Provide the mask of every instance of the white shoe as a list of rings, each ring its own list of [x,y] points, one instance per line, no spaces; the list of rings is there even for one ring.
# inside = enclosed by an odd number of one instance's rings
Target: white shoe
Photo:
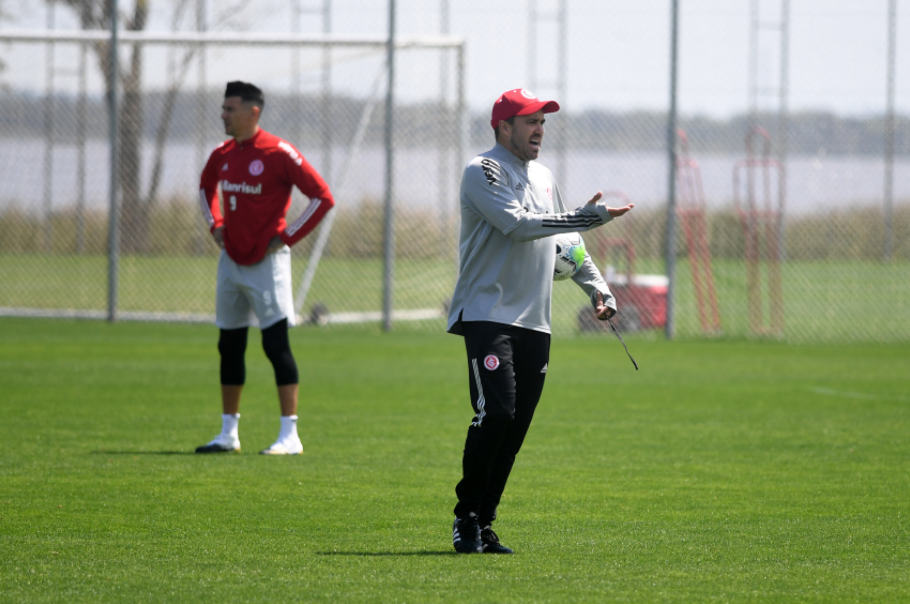
[[[296,455],[304,453],[301,441],[297,438],[295,439],[281,440],[277,441],[267,448],[259,452],[260,454],[267,455]]]
[[[222,434],[217,437],[209,443],[205,445],[196,448],[195,453],[214,453],[235,452],[240,451],[241,447],[240,442],[238,437],[226,436]]]

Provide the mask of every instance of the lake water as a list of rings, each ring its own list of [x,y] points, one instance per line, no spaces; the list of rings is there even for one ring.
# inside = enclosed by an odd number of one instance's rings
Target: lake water
[[[881,157],[857,156],[792,156],[788,159],[786,209],[787,214],[821,213],[850,206],[880,207],[882,197],[884,165]],[[664,154],[653,152],[622,152],[580,150],[567,153],[567,178],[557,178],[570,207],[580,205],[596,191],[620,190],[642,209],[654,209],[663,206],[667,185],[667,166]],[[462,165],[449,150],[444,164],[437,149],[401,149],[396,153],[395,186],[397,203],[420,207],[431,207],[447,213],[454,209]],[[45,211],[44,141],[40,140],[5,140],[0,149],[0,210],[14,206],[36,213]],[[349,150],[337,147],[333,153],[334,174],[329,180],[339,204],[350,206],[367,199],[382,201],[384,193],[385,155],[380,147],[359,150],[345,183],[338,183],[339,173]],[[212,148],[201,151],[193,145],[179,143],[166,146],[159,199],[181,197],[196,203],[201,164]],[[696,156],[708,208],[730,207],[733,197],[733,169],[740,156],[726,155]],[[74,146],[60,145],[53,151],[52,210],[74,207],[77,202],[77,155]],[[86,206],[95,209],[107,208],[109,183],[107,143],[93,140],[86,146]],[[894,164],[894,203],[910,201],[910,158],[900,156]],[[153,147],[149,141],[143,146],[142,189],[147,192]],[[303,147],[302,152],[317,169],[322,170],[323,158],[319,149]],[[555,156],[545,148],[540,159],[555,172]]]

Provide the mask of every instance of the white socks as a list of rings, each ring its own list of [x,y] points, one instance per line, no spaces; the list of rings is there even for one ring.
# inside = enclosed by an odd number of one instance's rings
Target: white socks
[[[239,413],[235,414],[223,414],[222,416],[223,426],[221,436],[236,439],[238,438],[238,427],[240,415]]]
[[[298,415],[294,415],[290,416],[281,416],[281,425],[278,438],[278,442],[282,442],[288,440],[296,441],[300,439],[297,432],[297,425]]]
[[[298,415],[282,416],[281,421],[280,430],[277,441],[278,443],[289,442],[294,443],[299,441],[299,437],[297,431],[297,425]],[[238,440],[238,428],[240,413],[236,414],[222,414],[222,420],[223,424],[220,439]]]

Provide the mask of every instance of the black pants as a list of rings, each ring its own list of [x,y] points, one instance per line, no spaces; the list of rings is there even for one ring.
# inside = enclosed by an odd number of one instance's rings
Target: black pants
[[[463,328],[468,360],[470,394],[475,416],[467,435],[463,458],[463,477],[456,487],[458,502],[454,511],[456,516],[463,517],[473,512],[478,515],[483,527],[493,521],[516,456],[525,438],[543,389],[549,357],[550,334],[492,322],[463,322]]]

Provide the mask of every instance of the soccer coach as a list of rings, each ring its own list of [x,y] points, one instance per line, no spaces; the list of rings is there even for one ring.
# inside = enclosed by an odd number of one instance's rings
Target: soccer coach
[[[282,455],[302,453],[302,445],[297,432],[298,370],[289,345],[288,328],[295,323],[292,294],[290,247],[311,232],[334,205],[334,200],[326,183],[294,146],[260,128],[258,124],[264,105],[263,93],[258,87],[240,80],[227,83],[222,115],[226,135],[233,136],[213,151],[202,173],[200,188],[200,204],[215,241],[222,250],[218,265],[216,295],[216,324],[219,328],[220,376],[222,400],[222,432],[208,444],[197,448],[196,453],[214,453],[240,450],[238,431],[240,398],[245,379],[245,354],[248,330],[255,317],[261,330],[263,348],[274,369],[281,412],[281,427],[276,442],[260,453]],[[293,185],[310,199],[309,205],[291,225],[286,222]],[[218,185],[222,192],[223,216],[219,205]]]
[[[631,210],[632,204],[618,209],[605,206],[600,191],[583,207],[567,212],[551,172],[537,161],[544,134],[545,114],[560,110],[556,101],[540,101],[528,90],[516,89],[504,93],[493,105],[491,125],[495,131],[496,146],[473,159],[464,172],[461,185],[460,269],[451,304],[447,331],[464,337],[468,360],[469,387],[474,417],[467,434],[463,456],[463,477],[457,485],[453,545],[459,553],[513,553],[501,544],[491,526],[514,461],[526,435],[543,388],[549,359],[551,302],[556,246],[550,237],[558,233],[584,231],[599,227]],[[573,280],[589,295],[597,318],[604,321],[616,312],[615,299],[588,255]]]

